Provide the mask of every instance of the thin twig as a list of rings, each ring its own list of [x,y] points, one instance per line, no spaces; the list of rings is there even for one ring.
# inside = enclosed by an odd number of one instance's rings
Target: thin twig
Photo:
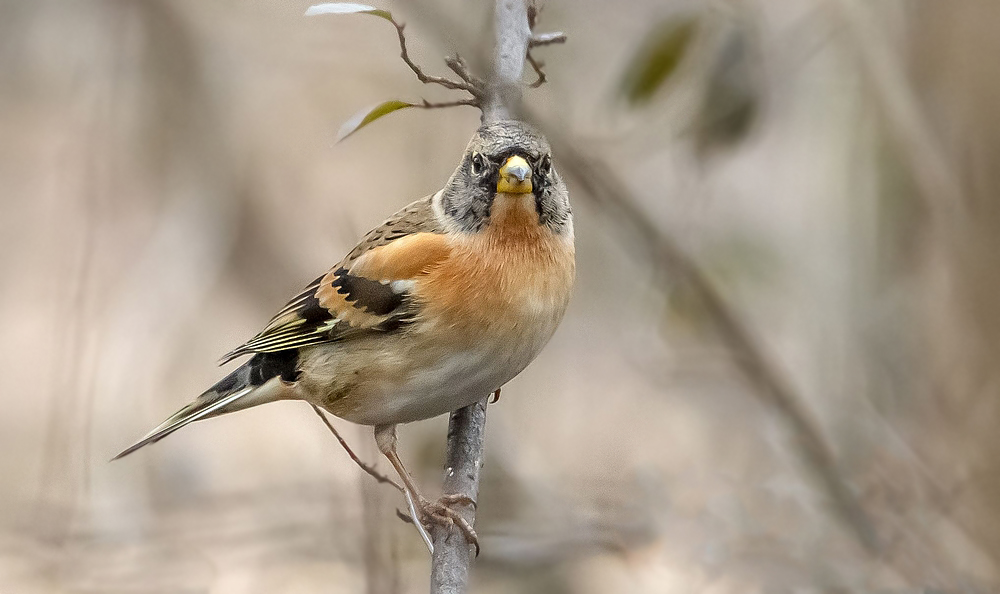
[[[535,59],[529,51],[526,55],[526,59],[533,69],[537,76],[537,80],[529,85],[532,88],[538,88],[548,80],[543,69],[545,63]]]
[[[420,104],[417,104],[417,107],[427,109],[446,108],[460,106],[467,106],[478,107],[480,106],[478,100],[474,99],[470,99],[442,102],[429,102],[425,99],[422,99]]]
[[[460,55],[456,54],[457,55],[445,57],[445,62],[448,67],[467,83],[478,89],[485,89],[485,82],[472,74],[470,69],[464,60]]]
[[[345,450],[353,461],[367,473],[374,478],[380,483],[388,483],[400,491],[405,493],[405,491],[401,486],[391,479],[380,473],[371,466],[362,461],[354,452],[327,418],[326,416],[317,406],[310,404],[315,413],[316,413]]]
[[[477,98],[483,96],[483,90],[479,88],[467,81],[457,81],[442,77],[428,75],[415,63],[411,60],[409,56],[404,32],[405,24],[397,22],[394,18],[390,20],[396,29],[401,52],[400,57],[404,62],[414,73],[420,82],[427,84],[436,84],[452,90],[460,90],[465,91]]]
[[[534,34],[540,9],[536,6],[534,2],[529,2],[527,15],[529,28],[532,34],[527,44],[527,49],[525,58],[532,67],[537,77],[535,81],[528,86],[534,88],[538,88],[548,80],[544,71],[544,62],[535,58],[531,52],[531,48],[566,42],[567,36],[561,32],[557,32],[538,34]]]
[[[554,32],[534,34],[540,13],[542,12],[541,8],[536,4],[535,0],[529,0],[527,10],[527,19],[529,28],[533,34],[528,41],[528,49],[547,45],[564,43],[568,40],[566,34],[562,32]]]
[[[397,508],[396,511],[396,516],[405,523],[411,524],[414,523],[413,517],[410,515]]]
[[[562,32],[552,32],[548,33],[534,34],[529,43],[529,49],[539,47],[556,44],[564,44],[567,40],[567,35]]]

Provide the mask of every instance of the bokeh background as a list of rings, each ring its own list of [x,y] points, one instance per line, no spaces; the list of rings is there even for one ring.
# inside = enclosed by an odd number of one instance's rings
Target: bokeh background
[[[657,1],[546,0],[539,28],[568,32],[568,45],[539,49],[550,83],[525,93],[528,113],[551,137],[575,205],[579,277],[574,302],[549,348],[491,405],[478,527],[484,552],[475,565],[473,591],[488,593],[996,592],[1000,585],[1000,77],[1000,4],[978,0],[807,0]],[[3,0],[0,11],[0,593],[403,593],[427,591],[428,556],[415,532],[395,517],[399,496],[358,471],[304,403],[278,403],[195,425],[120,462],[108,459],[220,377],[216,358],[254,333],[279,306],[397,208],[442,186],[479,119],[474,108],[398,112],[335,144],[338,126],[362,108],[387,99],[456,98],[418,83],[400,60],[392,26],[372,16],[302,17],[307,1],[93,0],[89,2]],[[451,0],[381,4],[406,23],[412,55],[432,73],[445,73],[441,57],[456,50],[481,66],[491,3]],[[401,451],[430,493],[440,481],[446,418],[404,427]],[[364,458],[378,460],[368,428],[337,423]]]

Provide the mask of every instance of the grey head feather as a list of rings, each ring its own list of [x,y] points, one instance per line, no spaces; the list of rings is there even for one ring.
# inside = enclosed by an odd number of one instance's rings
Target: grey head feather
[[[553,165],[550,145],[543,135],[529,125],[519,121],[508,120],[488,124],[479,128],[470,141],[457,168],[443,190],[441,201],[443,213],[463,231],[478,232],[488,224],[493,201],[496,195],[497,179],[500,168],[509,156],[518,155],[526,159],[533,169],[533,190],[540,223],[560,235],[572,234],[572,213],[565,184]]]

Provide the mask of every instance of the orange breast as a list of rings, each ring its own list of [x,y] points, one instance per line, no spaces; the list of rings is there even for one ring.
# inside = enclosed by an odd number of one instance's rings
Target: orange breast
[[[532,194],[497,195],[492,209],[490,224],[480,233],[452,236],[450,254],[419,283],[416,293],[424,302],[426,319],[435,321],[454,332],[455,339],[475,341],[492,336],[498,339],[516,334],[531,333],[536,325],[541,332],[552,333],[568,302],[575,276],[574,250],[571,240],[557,236],[546,227],[539,225]]]

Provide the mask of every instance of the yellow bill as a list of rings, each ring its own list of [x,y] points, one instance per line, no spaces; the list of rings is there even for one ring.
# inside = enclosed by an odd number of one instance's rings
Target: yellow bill
[[[532,171],[530,166],[526,160],[522,157],[515,155],[508,158],[504,165],[500,168],[497,186],[497,193],[528,193],[532,192]]]

